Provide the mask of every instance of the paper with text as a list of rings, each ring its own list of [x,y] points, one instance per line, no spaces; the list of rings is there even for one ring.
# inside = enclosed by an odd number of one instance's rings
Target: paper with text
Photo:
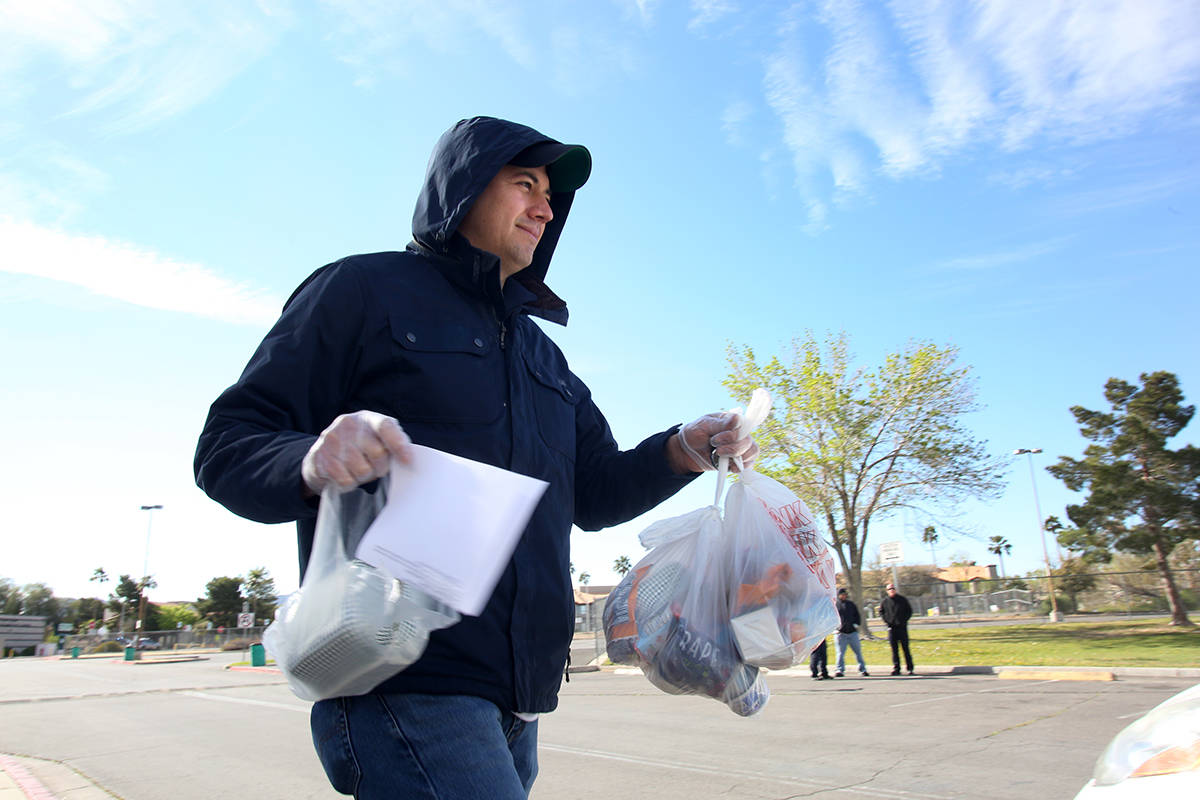
[[[365,533],[356,550],[356,557],[430,594],[465,615],[480,615],[548,483],[540,480],[414,444],[412,465],[404,465],[392,460],[386,505]]]

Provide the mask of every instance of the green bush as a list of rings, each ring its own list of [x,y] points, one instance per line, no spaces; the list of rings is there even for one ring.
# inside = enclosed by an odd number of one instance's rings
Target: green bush
[[[1077,611],[1070,597],[1063,595],[1056,595],[1058,611],[1063,614],[1071,614]],[[1038,614],[1045,616],[1050,614],[1053,609],[1050,599],[1047,597],[1041,600],[1038,607]]]
[[[123,652],[124,648],[121,644],[115,641],[106,641],[94,646],[87,651],[89,654],[110,653],[116,653]]]

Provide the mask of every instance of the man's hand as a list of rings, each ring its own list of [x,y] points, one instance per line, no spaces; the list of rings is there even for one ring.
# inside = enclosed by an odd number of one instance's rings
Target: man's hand
[[[394,418],[370,411],[360,411],[338,417],[321,434],[303,458],[301,473],[306,495],[319,495],[326,486],[333,484],[344,491],[380,478],[388,472],[390,459],[394,457],[403,463],[411,463],[411,440]]]
[[[719,457],[729,457],[732,471],[750,468],[758,453],[758,447],[750,436],[739,438],[737,430],[741,416],[731,412],[719,412],[706,415],[683,426],[668,442],[667,448],[668,458],[673,471],[679,474],[716,470]],[[741,460],[740,468],[736,460],[739,456]]]

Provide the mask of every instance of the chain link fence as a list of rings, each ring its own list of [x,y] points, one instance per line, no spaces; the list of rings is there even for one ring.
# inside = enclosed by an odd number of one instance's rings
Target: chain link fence
[[[1160,614],[1169,612],[1166,586],[1158,571],[1134,571],[1130,572],[1076,572],[1051,576],[986,579],[977,579],[955,583],[939,581],[900,583],[897,588],[912,604],[914,617],[1036,616],[1047,615],[1052,611],[1051,588],[1059,612],[1065,614]],[[1190,614],[1200,611],[1200,569],[1177,569],[1172,573],[1181,601]],[[886,595],[884,582],[864,585],[861,603],[869,617],[878,618],[878,605]]]
[[[192,630],[149,631],[136,635],[130,632],[110,632],[103,635],[95,633],[71,635],[63,637],[63,649],[69,652],[74,648],[79,648],[80,654],[117,653],[131,646],[142,652],[213,650],[242,650],[261,640],[265,627],[231,628],[221,631],[216,628]]]

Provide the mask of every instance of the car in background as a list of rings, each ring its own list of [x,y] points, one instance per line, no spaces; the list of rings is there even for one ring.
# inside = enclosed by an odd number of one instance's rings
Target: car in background
[[[136,647],[140,650],[156,650],[161,649],[161,643],[156,639],[149,637],[142,637],[138,639]]]
[[[1200,797],[1200,683],[1160,704],[1116,735],[1097,761],[1093,777],[1076,796],[1075,800],[1131,800],[1135,798],[1153,798],[1157,800],[1195,800]]]

